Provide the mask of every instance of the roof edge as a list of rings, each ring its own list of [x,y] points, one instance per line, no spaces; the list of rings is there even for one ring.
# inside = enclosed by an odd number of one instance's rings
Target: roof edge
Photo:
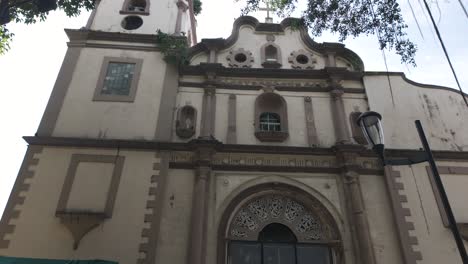
[[[377,76],[382,75],[387,76],[385,75],[395,76],[399,76],[406,82],[415,86],[422,88],[435,89],[451,91],[461,95],[462,94],[466,97],[468,98],[468,94],[464,92],[462,92],[454,88],[444,86],[429,84],[420,83],[412,80],[406,77],[405,73],[401,72],[394,72],[374,71],[370,71],[368,72],[364,72],[364,76]]]

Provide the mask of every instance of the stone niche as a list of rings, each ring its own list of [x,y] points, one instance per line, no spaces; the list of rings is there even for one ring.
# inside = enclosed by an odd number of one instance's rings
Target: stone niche
[[[187,105],[179,109],[177,116],[176,125],[176,133],[178,137],[186,139],[190,138],[195,135],[196,130],[197,112],[195,108],[191,106]]]
[[[288,130],[288,119],[286,102],[283,97],[273,92],[266,92],[257,97],[255,104],[255,135],[258,140],[265,142],[281,142],[287,139],[289,135]]]

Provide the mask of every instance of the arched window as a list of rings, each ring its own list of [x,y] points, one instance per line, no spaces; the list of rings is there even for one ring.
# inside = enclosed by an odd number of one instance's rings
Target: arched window
[[[282,96],[272,92],[266,92],[257,97],[255,104],[255,136],[261,141],[280,142],[285,140],[288,136],[288,123],[286,102]]]
[[[187,105],[179,109],[177,117],[176,126],[176,133],[179,137],[184,138],[188,138],[192,137],[195,133],[196,132],[197,112],[195,108],[191,106]]]
[[[260,116],[260,131],[281,131],[281,124],[279,115],[275,113],[271,113],[267,112],[266,113],[262,113]]]
[[[261,54],[262,66],[266,68],[280,68],[282,64],[281,59],[281,54],[280,47],[273,42],[269,42],[261,47]]]
[[[229,230],[228,259],[228,264],[332,264],[334,252],[333,246],[340,239],[331,219],[324,211],[318,212],[310,209],[307,205],[289,197],[273,194],[268,194],[250,201],[238,210],[231,221]],[[317,209],[322,206],[318,204],[312,208]]]
[[[149,0],[125,0],[121,13],[123,14],[136,13],[145,15],[149,14]]]
[[[277,48],[271,45],[268,45],[265,49],[265,58],[266,62],[278,62],[278,61],[277,52],[278,54]]]

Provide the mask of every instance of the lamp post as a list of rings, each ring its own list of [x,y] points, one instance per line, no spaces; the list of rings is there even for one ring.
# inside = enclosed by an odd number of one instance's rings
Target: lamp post
[[[38,11],[42,13],[57,9],[57,0],[26,0],[20,1],[4,0],[0,0],[0,25],[3,25],[8,23],[11,21],[9,9],[13,7],[18,7],[25,4],[30,3],[32,2],[37,8]],[[11,4],[8,2],[12,2]]]
[[[424,150],[411,157],[400,159],[386,159],[384,152],[384,136],[381,121],[382,117],[378,112],[369,111],[361,114],[357,119],[357,123],[361,128],[368,143],[378,155],[382,161],[384,166],[389,165],[410,165],[427,161],[430,165],[434,179],[444,207],[449,223],[449,225],[453,235],[459,251],[463,264],[468,264],[468,259],[462,238],[460,234],[447,196],[430,148],[420,121],[416,119],[415,124]]]

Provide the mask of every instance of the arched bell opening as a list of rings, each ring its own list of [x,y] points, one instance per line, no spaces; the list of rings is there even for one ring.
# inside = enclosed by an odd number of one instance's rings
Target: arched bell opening
[[[148,15],[149,13],[150,0],[125,0],[123,5],[122,8],[121,13],[126,14],[133,13],[143,15]]]
[[[270,42],[262,46],[261,50],[261,54],[262,66],[265,68],[280,68],[282,65],[282,60],[280,47],[274,43]]]

